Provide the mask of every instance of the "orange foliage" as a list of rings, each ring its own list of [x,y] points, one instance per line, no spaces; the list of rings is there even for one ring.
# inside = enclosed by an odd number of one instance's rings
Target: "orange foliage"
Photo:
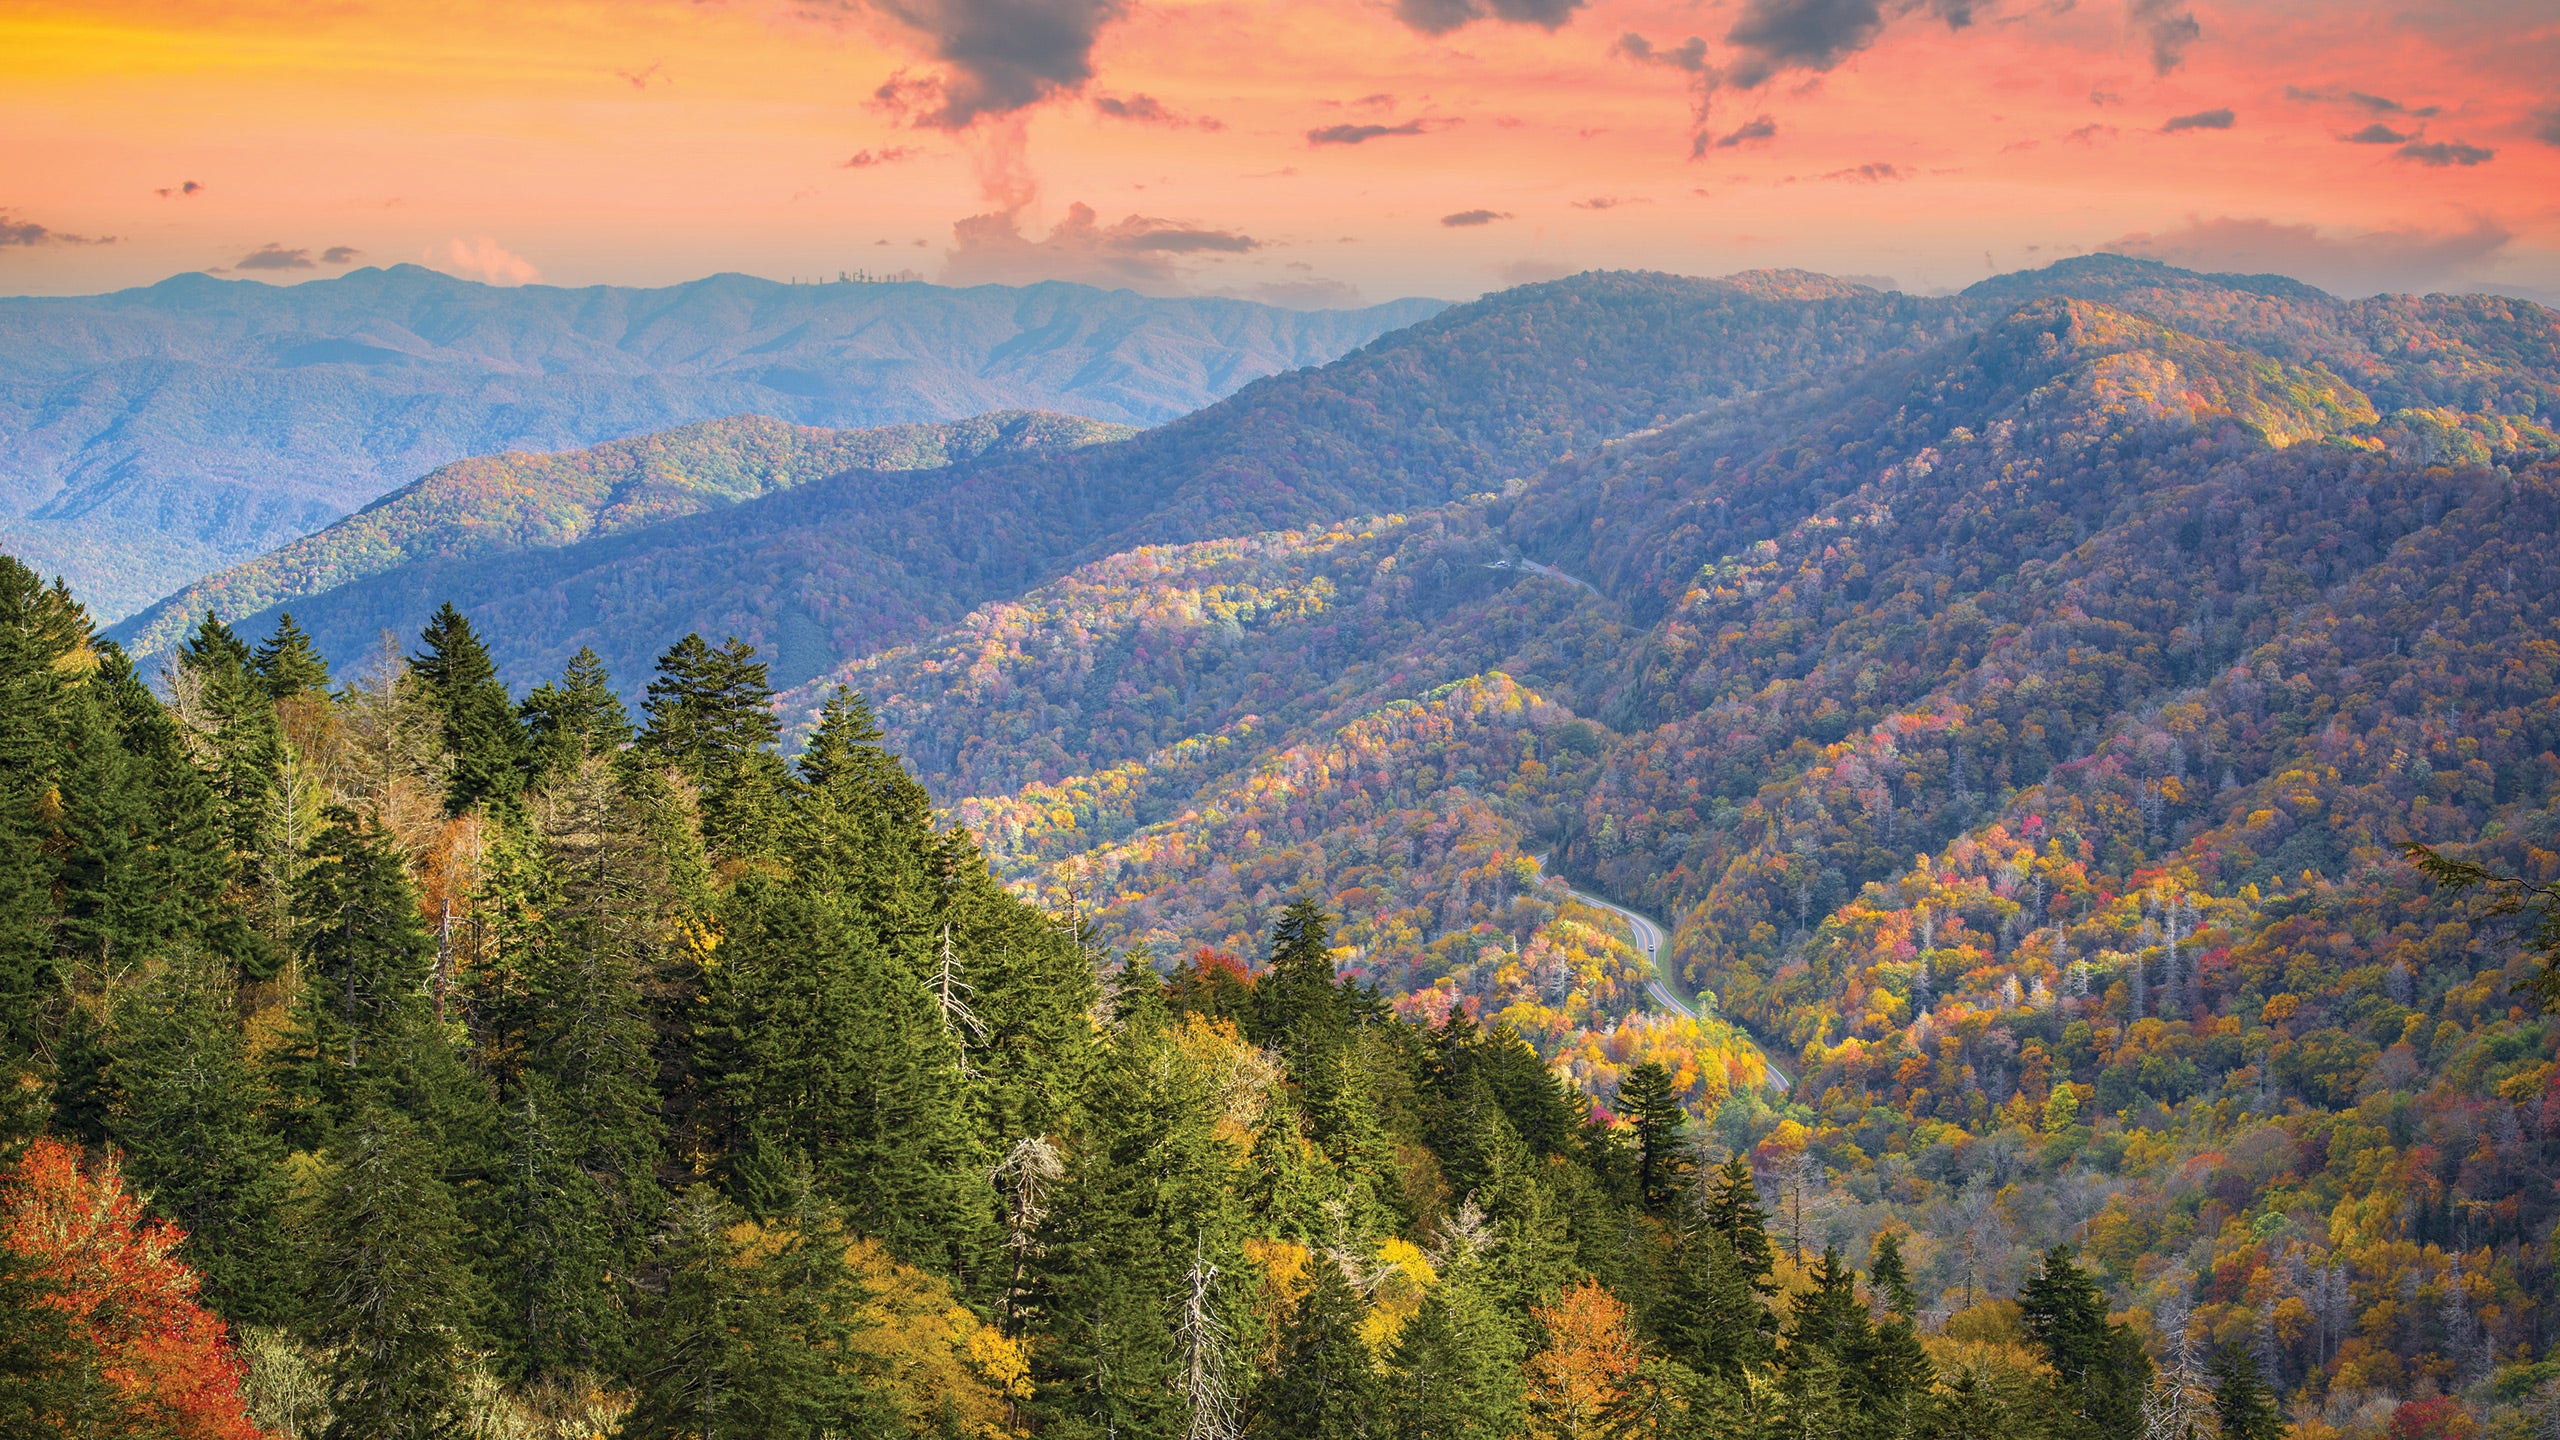
[[[262,1433],[246,1417],[239,1389],[245,1368],[229,1344],[222,1321],[194,1301],[198,1277],[174,1255],[184,1234],[166,1221],[148,1220],[124,1185],[113,1153],[84,1173],[77,1149],[44,1138],[29,1146],[0,1192],[0,1234],[12,1250],[33,1259],[52,1292],[44,1302],[66,1312],[97,1354],[99,1374],[111,1396],[119,1429],[182,1440],[261,1440]]]
[[[1598,1283],[1587,1278],[1551,1306],[1534,1307],[1533,1315],[1547,1336],[1547,1344],[1528,1364],[1536,1434],[1553,1440],[1575,1440],[1597,1433],[1602,1412],[1624,1379],[1637,1369],[1640,1359],[1627,1305]]]

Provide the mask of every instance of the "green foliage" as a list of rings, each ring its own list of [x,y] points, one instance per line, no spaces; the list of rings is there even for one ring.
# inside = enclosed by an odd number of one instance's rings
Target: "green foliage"
[[[464,616],[448,603],[439,609],[420,636],[425,651],[410,658],[410,672],[424,689],[428,706],[437,716],[450,766],[445,792],[446,813],[457,816],[483,803],[511,812],[517,802],[525,767],[524,736],[515,723],[512,701],[498,679],[487,651]]]

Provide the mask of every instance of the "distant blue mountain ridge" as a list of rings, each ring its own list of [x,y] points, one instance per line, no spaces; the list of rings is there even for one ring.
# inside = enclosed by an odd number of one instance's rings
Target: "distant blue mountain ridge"
[[[0,549],[71,582],[97,616],[113,620],[210,573],[314,531],[441,465],[472,454],[566,449],[741,413],[836,429],[926,423],[1033,409],[1146,426],[1192,412],[1263,376],[1330,361],[1445,307],[1419,298],[1353,310],[1295,311],[1234,299],[1162,299],[1065,283],[956,289],[918,283],[789,285],[730,273],[669,287],[489,287],[408,264],[283,287],[190,274],[113,295],[0,299]]]

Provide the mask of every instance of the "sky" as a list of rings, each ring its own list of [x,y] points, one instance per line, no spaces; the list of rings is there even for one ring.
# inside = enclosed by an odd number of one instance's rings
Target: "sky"
[[[2560,0],[837,0],[0,0],[0,294],[80,294],[150,283],[184,270],[287,283],[408,261],[495,284],[669,284],[724,270],[784,279],[907,272],[946,284],[1068,279],[1162,294],[1226,294],[1313,307],[1482,291],[1600,266],[1708,274],[1790,266],[1930,292],[2100,249],[2200,268],[2288,273],[2336,291],[2495,289],[2560,304]]]

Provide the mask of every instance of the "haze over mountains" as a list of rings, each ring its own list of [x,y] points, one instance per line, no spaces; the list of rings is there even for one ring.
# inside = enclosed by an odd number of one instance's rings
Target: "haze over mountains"
[[[731,274],[661,289],[485,286],[404,264],[285,288],[188,274],[142,289],[74,299],[0,298],[0,543],[46,573],[71,577],[99,615],[119,618],[187,582],[318,528],[445,462],[505,450],[555,450],[748,412],[821,427],[860,427],[953,420],[1008,408],[1061,411],[1108,422],[1154,424],[1198,408],[1258,376],[1323,362],[1440,307],[1417,299],[1357,310],[1299,312],[1228,299],[1157,299],[1063,283],[956,290],[918,284],[787,285]]]

